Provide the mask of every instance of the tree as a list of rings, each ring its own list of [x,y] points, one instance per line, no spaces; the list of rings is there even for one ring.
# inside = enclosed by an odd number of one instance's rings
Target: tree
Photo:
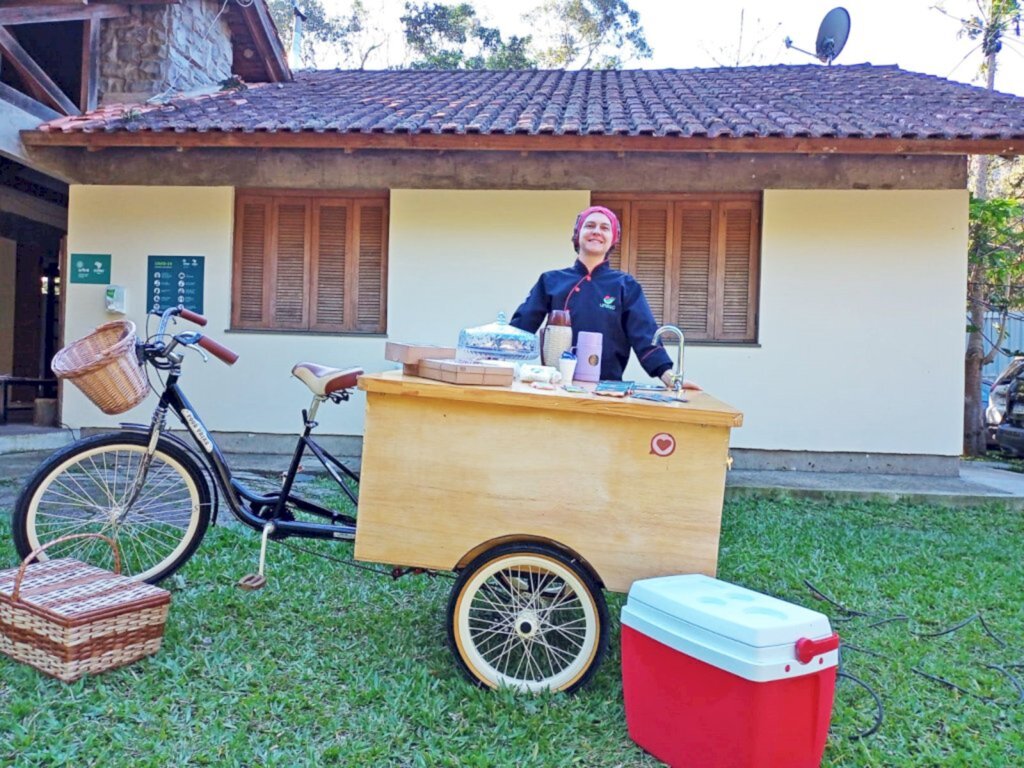
[[[547,46],[540,51],[537,57],[543,66],[566,69],[575,68],[620,68],[625,60],[633,58],[651,58],[652,52],[640,23],[639,14],[630,8],[625,0],[545,0],[541,6],[523,17],[536,29],[549,31],[546,36]]]
[[[998,289],[1008,297],[1015,295],[1024,281],[1024,269],[1007,269],[1003,256],[1014,251],[1006,248],[1009,231],[1002,225],[1011,218],[1012,201],[1001,201],[1011,207],[1001,206],[998,200],[988,200],[989,172],[989,157],[979,157],[975,179],[974,200],[971,207],[971,244],[969,249],[968,284],[967,288],[968,340],[965,362],[964,434],[963,449],[966,455],[982,455],[986,448],[981,399],[981,374],[983,366],[993,359],[1002,341],[1002,334],[986,353],[983,331],[985,314],[991,304],[998,306]],[[1006,34],[1012,30],[1019,36],[1021,10],[1019,0],[974,0],[979,13],[957,18],[939,6],[941,12],[958,20],[961,26],[958,35],[979,42],[974,50],[980,50],[984,57],[981,71],[985,76],[987,90],[994,90],[998,58]]]
[[[340,17],[329,16],[321,0],[299,0],[297,4],[303,16],[300,62],[292,62],[292,66],[316,67],[325,57],[332,56],[338,66],[347,66],[362,69],[371,53],[385,43],[386,35],[380,28],[371,22],[370,15],[361,0],[354,0],[348,15]],[[268,9],[287,50],[291,49],[295,26],[293,0],[268,0]]]
[[[977,336],[991,347],[978,364],[979,380],[981,367],[992,359],[999,350],[1008,355],[1022,354],[1020,350],[1004,348],[1006,322],[1010,312],[1024,309],[1024,205],[1020,200],[1004,198],[983,199],[972,196],[970,208],[968,255],[969,338]],[[968,452],[969,440],[980,440],[980,445],[969,444],[979,454],[985,451],[984,426],[981,422],[981,399],[976,400],[979,434],[967,433],[967,416],[965,412],[965,452]],[[994,339],[984,337],[983,332],[986,315],[996,315],[993,325],[997,334]],[[968,354],[966,365],[972,366],[972,358]]]
[[[484,26],[471,5],[467,3],[451,6],[438,3],[405,3],[405,14],[401,17],[406,43],[417,58],[412,61],[410,67],[418,69],[528,69],[536,67],[536,61],[531,58],[528,49],[532,38],[513,36],[506,42],[498,29]]]

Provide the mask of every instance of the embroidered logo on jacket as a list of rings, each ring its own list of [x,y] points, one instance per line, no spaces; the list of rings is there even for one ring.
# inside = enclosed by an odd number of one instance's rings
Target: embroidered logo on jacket
[[[615,311],[615,297],[609,295],[605,295],[602,302],[599,306],[604,309],[608,310]]]

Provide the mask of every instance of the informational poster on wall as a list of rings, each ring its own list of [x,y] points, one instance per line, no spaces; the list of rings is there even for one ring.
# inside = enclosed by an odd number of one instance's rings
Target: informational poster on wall
[[[147,312],[161,312],[169,307],[180,306],[200,314],[203,314],[203,296],[205,256],[177,256],[149,255],[148,260],[147,303]]]
[[[69,258],[70,283],[109,284],[111,281],[111,254],[86,254],[72,253]]]

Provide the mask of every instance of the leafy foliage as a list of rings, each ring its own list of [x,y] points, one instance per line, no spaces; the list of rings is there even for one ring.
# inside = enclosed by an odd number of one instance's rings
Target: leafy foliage
[[[293,66],[315,67],[325,51],[331,54],[340,62],[361,68],[370,52],[382,43],[367,39],[381,34],[370,22],[369,12],[360,0],[354,0],[348,16],[336,17],[328,14],[322,0],[300,0],[299,11],[303,14],[301,47],[301,62],[292,62]],[[269,11],[286,48],[290,50],[295,26],[292,0],[268,0]]]
[[[972,198],[970,205],[969,248],[969,260],[971,280],[982,284],[984,292],[984,301],[991,310],[1018,310],[1024,307],[1024,207],[1020,200],[1000,198],[986,200]]]
[[[648,58],[652,55],[637,14],[625,0],[547,0],[533,12],[524,16],[546,39],[539,46],[532,35],[505,37],[499,29],[485,24],[470,1],[451,5],[435,2],[406,2],[400,20],[407,54],[403,66],[418,69],[534,69],[540,64],[555,68],[618,68],[631,58]],[[370,14],[362,0],[353,0],[348,11],[337,16],[328,11],[334,7],[326,0],[299,0],[299,9],[303,16],[300,61],[291,63],[296,67],[315,67],[333,59],[339,67],[364,68],[370,55],[387,42],[387,34],[379,19]],[[293,0],[266,0],[285,47],[290,50],[294,28]]]
[[[964,401],[964,453],[971,456],[983,454],[986,447],[981,405],[981,367],[993,358],[1003,338],[1007,307],[1020,300],[1014,296],[1023,277],[1018,258],[1006,257],[1014,248],[1009,239],[1000,240],[1000,221],[1007,221],[1011,210],[999,203],[986,209],[983,201],[989,197],[990,157],[983,155],[977,158],[974,180],[977,200],[972,204],[971,213],[967,295],[968,338],[965,356]],[[941,12],[960,22],[958,36],[981,42],[974,50],[980,49],[984,57],[980,72],[985,75],[987,90],[994,90],[996,70],[1003,37],[1012,29],[1016,35],[1020,34],[1020,0],[975,0],[976,14],[958,17],[939,6],[934,6]],[[982,330],[985,316],[999,289],[1003,289],[1002,308],[1003,315],[998,339],[986,353]],[[1010,230],[1004,229],[1002,235],[1008,235]],[[1016,261],[1017,267],[1009,269]]]
[[[550,30],[546,47],[539,52],[539,60],[542,65],[555,68],[598,68],[609,69],[620,68],[625,60],[632,58],[650,58],[652,53],[640,23],[639,14],[631,8],[625,0],[546,0],[539,8],[525,17],[538,29]]]
[[[532,38],[513,36],[506,42],[498,29],[483,25],[469,2],[451,6],[438,3],[405,3],[405,14],[401,17],[406,43],[416,57],[410,65],[415,69],[528,69],[536,67],[536,61],[531,58],[528,49]]]
[[[979,12],[960,19],[961,27],[957,37],[965,37],[973,41],[981,41],[981,51],[985,57],[999,53],[1002,49],[1002,37],[1012,28],[1015,32],[1016,36],[1020,37],[1020,7],[1019,0],[991,0],[987,8],[978,3]]]

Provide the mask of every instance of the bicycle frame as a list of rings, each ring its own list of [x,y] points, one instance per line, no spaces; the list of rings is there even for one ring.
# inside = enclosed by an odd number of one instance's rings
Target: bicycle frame
[[[359,496],[343,482],[345,476],[358,484],[360,477],[317,443],[310,434],[316,424],[303,409],[304,430],[298,438],[289,467],[279,491],[265,495],[256,493],[235,478],[222,451],[177,383],[181,371],[176,366],[170,370],[167,382],[153,416],[149,430],[150,438],[148,454],[152,454],[165,427],[168,408],[176,413],[201,451],[203,459],[211,470],[234,516],[241,522],[257,531],[263,531],[268,524],[275,526],[270,537],[278,539],[293,536],[311,538],[352,540],[355,533],[356,518],[329,509],[292,493],[294,482],[302,459],[307,449],[318,459],[348,498],[357,506]],[[321,523],[289,519],[288,504],[302,511],[329,521]],[[144,477],[149,462],[142,462],[139,478]],[[267,510],[266,518],[252,511],[261,507]]]

